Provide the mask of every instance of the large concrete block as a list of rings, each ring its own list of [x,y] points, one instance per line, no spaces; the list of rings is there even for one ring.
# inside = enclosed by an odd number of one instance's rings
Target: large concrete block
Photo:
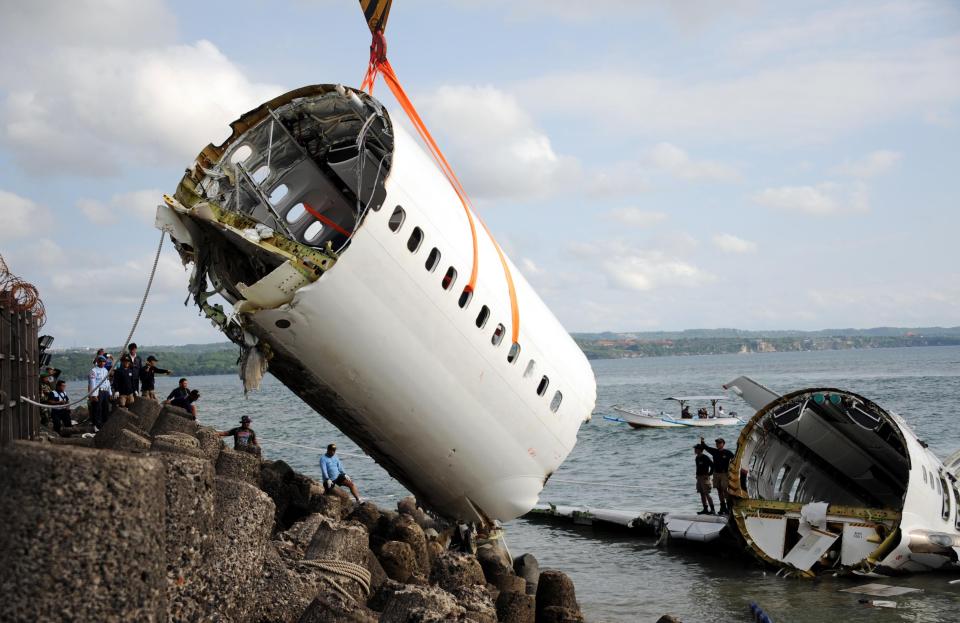
[[[141,436],[146,436],[146,432],[141,429],[139,425],[140,420],[138,416],[125,408],[119,407],[114,409],[110,416],[95,437],[95,443],[96,447],[114,449],[119,444],[123,443],[122,436],[123,430],[129,430]]]
[[[190,413],[180,408],[169,405],[165,405],[160,412],[150,432],[153,436],[178,432],[195,435],[199,429],[199,425],[192,418]]]
[[[206,459],[210,461],[212,464],[216,464],[221,451],[224,447],[223,441],[219,434],[214,428],[208,427],[201,427],[197,433],[197,438],[199,442],[201,451]]]
[[[546,621],[559,621],[580,616],[580,609],[576,599],[574,583],[566,574],[557,570],[544,570],[539,577],[536,599],[536,618],[537,622]]]
[[[154,436],[151,449],[155,451],[176,454],[181,454],[203,459],[203,454],[200,448],[199,441],[193,436],[183,433],[168,433]]]
[[[381,623],[404,623],[423,620],[436,621],[446,620],[459,621],[465,618],[466,610],[459,605],[453,595],[437,587],[406,586],[392,594],[384,607],[380,620]]]
[[[447,551],[436,558],[430,577],[431,583],[435,583],[445,590],[452,591],[462,586],[479,585],[486,585],[482,569],[476,558],[462,553]]]
[[[35,621],[166,621],[166,596],[164,576],[164,464],[153,457],[50,444],[16,442],[0,451],[0,517],[4,517],[0,538],[0,620]]]
[[[152,429],[156,422],[162,409],[162,404],[157,401],[144,398],[138,397],[133,404],[129,406],[129,410],[138,416],[139,420],[139,427],[144,430],[149,431]]]
[[[260,481],[260,459],[250,453],[238,452],[225,447],[220,453],[216,465],[217,475],[241,481],[259,487]]]

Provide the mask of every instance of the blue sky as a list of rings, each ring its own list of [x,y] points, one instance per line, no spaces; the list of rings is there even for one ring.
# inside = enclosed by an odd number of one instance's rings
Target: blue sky
[[[821,2],[789,3],[627,0],[396,1],[388,28],[389,56],[401,80],[500,242],[570,331],[617,331],[728,327],[761,329],[960,325],[960,193],[960,8],[953,2]],[[226,3],[103,0],[0,2],[0,250],[15,273],[40,287],[57,347],[121,343],[136,310],[159,234],[151,225],[153,208],[205,143],[222,140],[232,119],[270,97],[308,83],[360,84],[370,41],[357,4],[350,0]],[[169,245],[136,341],[147,344],[219,341],[223,338],[184,301],[187,274]],[[395,112],[397,108],[382,81],[374,92]]]

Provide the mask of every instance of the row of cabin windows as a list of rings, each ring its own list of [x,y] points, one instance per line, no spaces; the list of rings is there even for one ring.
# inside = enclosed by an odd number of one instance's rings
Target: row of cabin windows
[[[960,529],[960,490],[955,482],[951,485],[948,485],[947,481],[942,474],[938,476],[930,469],[928,478],[928,471],[923,464],[921,467],[924,483],[929,485],[931,489],[941,495],[942,503],[941,515],[944,520],[948,520],[950,516],[951,504],[950,500],[951,498],[950,491],[952,488],[954,501],[954,520],[956,529]]]
[[[425,238],[423,230],[415,225],[407,241],[407,248],[410,253],[414,254],[418,252]],[[388,228],[395,233],[399,232],[405,220],[405,211],[398,204],[388,220]],[[433,273],[440,264],[441,252],[437,247],[433,247],[427,257],[424,265],[427,272]],[[454,266],[449,266],[441,281],[441,288],[446,291],[451,290],[457,278],[458,273]],[[478,329],[484,329],[490,316],[490,308],[484,304],[478,313],[475,323]],[[492,346],[499,346],[505,334],[505,326],[501,323],[497,323],[491,338]],[[472,300],[473,292],[465,287],[458,300],[458,306],[464,310]],[[507,355],[507,362],[513,364],[518,360],[521,349],[519,343],[512,343]],[[545,395],[549,386],[549,378],[544,374],[536,387],[537,395],[541,397]],[[549,407],[552,412],[557,412],[562,401],[562,393],[558,390],[554,394]],[[531,359],[528,364],[523,375],[526,378],[532,376],[535,365],[535,361]]]

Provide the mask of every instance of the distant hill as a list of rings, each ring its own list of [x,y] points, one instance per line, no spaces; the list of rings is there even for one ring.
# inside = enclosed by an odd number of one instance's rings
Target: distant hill
[[[960,326],[956,327],[922,327],[916,328],[882,327],[863,329],[827,329],[811,331],[793,330],[746,330],[729,328],[709,329],[693,329],[677,331],[577,333],[572,334],[574,338],[591,341],[629,338],[646,340],[704,338],[781,338],[798,337],[803,338],[826,337],[911,337],[915,336],[932,337],[960,337]]]
[[[139,347],[138,353],[144,361],[148,355],[152,355],[158,358],[158,365],[162,368],[171,370],[173,374],[183,376],[192,376],[236,373],[239,348],[231,343],[223,343],[149,346]],[[63,379],[72,380],[85,378],[91,368],[96,349],[80,349],[52,350],[52,365],[63,370]],[[106,349],[116,357],[121,347],[109,347]]]

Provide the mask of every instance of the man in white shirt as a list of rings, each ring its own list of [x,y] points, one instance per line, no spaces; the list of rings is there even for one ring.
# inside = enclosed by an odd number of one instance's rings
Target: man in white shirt
[[[90,371],[88,378],[89,412],[96,431],[100,429],[109,415],[109,402],[112,391],[109,379],[109,372],[105,365],[107,361],[106,356],[98,355],[95,361],[95,365]]]

